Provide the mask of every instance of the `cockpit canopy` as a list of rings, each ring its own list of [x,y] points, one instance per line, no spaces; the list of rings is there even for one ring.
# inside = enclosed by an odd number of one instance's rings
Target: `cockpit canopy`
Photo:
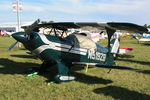
[[[86,36],[78,34],[72,34],[68,36],[67,35],[66,39],[70,40],[73,46],[76,48],[90,49],[96,49],[96,45],[95,42],[90,39]]]

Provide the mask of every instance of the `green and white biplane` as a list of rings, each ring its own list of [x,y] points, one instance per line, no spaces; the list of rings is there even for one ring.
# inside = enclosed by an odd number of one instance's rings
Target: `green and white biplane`
[[[119,48],[119,44],[118,39],[111,39],[112,35],[117,31],[115,30],[121,30],[130,32],[139,33],[147,32],[148,30],[144,27],[135,24],[129,23],[116,23],[114,22],[106,23],[76,22],[78,23],[72,22],[56,22],[43,24],[39,24],[40,20],[36,20],[32,25],[28,26],[25,28],[25,32],[19,32],[12,34],[12,37],[17,40],[14,44],[13,44],[7,49],[9,50],[14,47],[14,46],[17,42],[21,42],[25,47],[27,49],[38,56],[39,58],[43,60],[43,63],[39,69],[39,72],[44,71],[49,66],[53,66],[53,64],[56,64],[57,68],[57,74],[54,78],[55,82],[65,82],[70,81],[75,79],[75,77],[68,74],[69,70],[69,67],[73,65],[86,65],[105,68],[116,69],[118,69],[137,70],[136,68],[132,68],[127,66],[121,66],[115,65],[114,59],[115,61],[115,59],[114,55],[117,54]],[[82,28],[84,27],[91,27],[102,30],[105,30],[108,36],[108,46],[106,47],[102,47],[101,45],[94,42],[86,36],[81,34],[73,34],[66,36],[68,37],[62,38],[62,37],[68,29],[74,28],[79,29],[77,28]],[[47,35],[42,33],[38,33],[38,29],[42,27],[52,28],[51,29],[54,34],[55,35]]]

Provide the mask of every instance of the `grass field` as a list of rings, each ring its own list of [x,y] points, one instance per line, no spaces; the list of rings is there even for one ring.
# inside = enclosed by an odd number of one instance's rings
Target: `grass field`
[[[56,84],[46,85],[50,79],[50,74],[51,70],[43,75],[39,75],[34,77],[26,77],[25,71],[34,66],[38,66],[43,62],[31,56],[26,54],[26,50],[23,48],[19,48],[15,47],[11,52],[6,52],[6,48],[15,41],[11,38],[7,37],[0,37],[0,100],[150,100],[150,44],[137,44],[137,41],[133,39],[123,39],[121,46],[132,47],[134,50],[128,54],[131,56],[136,56],[132,58],[120,58],[115,62],[119,65],[124,65],[143,69],[143,71],[137,71],[117,70],[113,70],[108,74],[109,69],[97,68],[90,68],[86,74],[85,71],[81,66],[76,66],[71,69],[71,73],[76,76],[76,81],[60,84]],[[105,40],[100,42],[105,45]]]

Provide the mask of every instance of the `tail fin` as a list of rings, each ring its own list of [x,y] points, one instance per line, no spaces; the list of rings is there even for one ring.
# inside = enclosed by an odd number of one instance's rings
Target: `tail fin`
[[[110,41],[111,49],[111,53],[116,54],[119,52],[119,45],[120,47],[119,40],[117,39],[113,39]]]

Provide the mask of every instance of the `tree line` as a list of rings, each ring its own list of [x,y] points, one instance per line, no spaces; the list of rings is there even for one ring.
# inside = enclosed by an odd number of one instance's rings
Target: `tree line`
[[[144,27],[149,28],[150,28],[150,25],[144,24]]]

